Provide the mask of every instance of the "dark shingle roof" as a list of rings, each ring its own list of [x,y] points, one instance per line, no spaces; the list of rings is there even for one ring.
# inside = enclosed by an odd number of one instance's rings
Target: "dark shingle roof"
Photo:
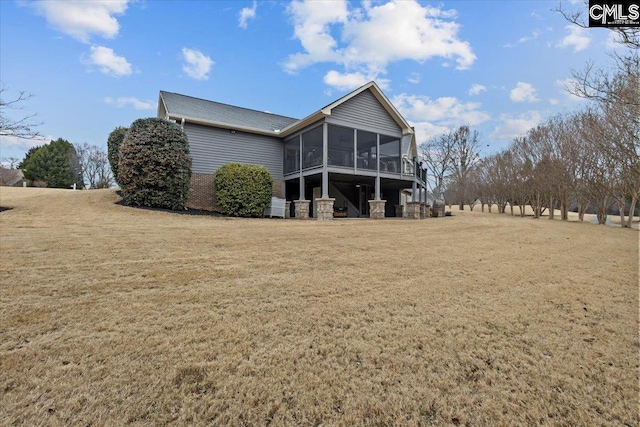
[[[167,114],[171,116],[186,117],[225,124],[233,126],[246,127],[269,132],[283,129],[289,125],[298,121],[298,119],[278,115],[244,108],[201,99],[169,92],[159,91],[167,110]]]

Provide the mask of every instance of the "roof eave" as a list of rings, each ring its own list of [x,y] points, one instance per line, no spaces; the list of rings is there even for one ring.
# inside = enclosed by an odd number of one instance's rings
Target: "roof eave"
[[[324,112],[324,110],[320,110],[284,128],[278,135],[283,138],[288,136],[324,118],[329,115]]]
[[[212,127],[216,127],[225,129],[241,131],[249,133],[270,136],[280,137],[281,132],[278,132],[274,130],[267,130],[254,128],[245,126],[213,121],[202,119],[186,116],[175,114],[168,113],[169,118],[180,120],[184,118],[185,122],[193,123]]]

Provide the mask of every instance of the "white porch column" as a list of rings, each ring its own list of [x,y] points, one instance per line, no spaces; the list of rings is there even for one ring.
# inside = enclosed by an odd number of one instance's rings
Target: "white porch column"
[[[303,159],[304,159],[302,147],[302,134],[300,134],[299,139],[299,175],[299,200],[305,200],[305,185],[303,173]]]
[[[323,157],[322,180],[322,198],[325,199],[329,198],[328,189],[328,128],[328,124],[324,122],[323,127]]]
[[[377,165],[376,168],[375,191],[375,200],[380,200],[380,136],[378,133],[376,136],[376,161]]]

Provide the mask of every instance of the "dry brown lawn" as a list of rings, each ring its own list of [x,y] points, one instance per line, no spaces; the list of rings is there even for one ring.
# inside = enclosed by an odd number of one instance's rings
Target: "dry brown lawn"
[[[349,426],[486,425],[639,426],[638,231],[596,225],[462,213],[449,218],[422,220],[340,220],[332,222],[227,219],[141,210],[114,204],[120,198],[110,190],[82,191],[1,188],[0,205],[15,208],[0,213],[1,252],[0,277],[0,425],[132,425],[300,425]]]

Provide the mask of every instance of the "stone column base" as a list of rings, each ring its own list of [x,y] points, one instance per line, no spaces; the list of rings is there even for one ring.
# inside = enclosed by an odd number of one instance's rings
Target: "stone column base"
[[[295,216],[296,219],[309,219],[309,207],[310,201],[308,200],[295,200],[294,202]]]
[[[290,201],[286,201],[285,204],[285,219],[291,218],[290,211],[291,213],[290,206],[291,208],[291,203]]]
[[[407,218],[410,219],[420,219],[420,215],[421,203],[419,202],[407,202]]]
[[[322,221],[333,220],[333,211],[335,198],[318,198],[314,200],[316,200],[317,210],[317,220]]]
[[[404,216],[404,206],[402,205],[395,205],[395,216],[401,218]]]
[[[369,200],[368,203],[369,203],[370,219],[385,219],[385,208],[386,200]]]
[[[421,203],[420,206],[420,218],[423,219],[427,218],[426,214],[427,210],[427,206],[425,203]]]

